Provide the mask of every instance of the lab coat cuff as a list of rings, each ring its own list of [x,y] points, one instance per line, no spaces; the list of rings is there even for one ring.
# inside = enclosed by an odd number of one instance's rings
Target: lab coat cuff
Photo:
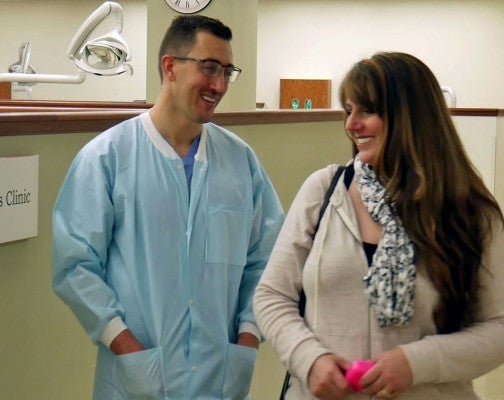
[[[117,316],[110,321],[108,323],[103,330],[101,335],[100,340],[103,344],[109,348],[113,340],[122,332],[128,328],[123,321],[121,317]]]
[[[253,323],[249,322],[241,322],[239,326],[239,334],[246,332],[252,334],[260,341],[261,341],[261,334],[259,329],[257,325]]]

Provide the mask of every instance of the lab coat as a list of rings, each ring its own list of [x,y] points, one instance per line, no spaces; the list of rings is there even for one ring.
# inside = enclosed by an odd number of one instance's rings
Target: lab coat
[[[187,183],[182,160],[156,130],[147,112],[120,124],[99,135],[81,150],[70,167],[55,204],[53,218],[53,286],[56,293],[69,306],[98,348],[94,395],[94,400],[137,399],[247,399],[257,350],[235,344],[240,329],[255,322],[252,309],[253,294],[283,221],[283,212],[277,196],[268,177],[251,148],[235,135],[211,123],[205,123],[195,160],[190,192]],[[145,347],[145,351],[119,356],[115,355],[99,341],[105,326],[116,317],[121,318],[134,335]]]

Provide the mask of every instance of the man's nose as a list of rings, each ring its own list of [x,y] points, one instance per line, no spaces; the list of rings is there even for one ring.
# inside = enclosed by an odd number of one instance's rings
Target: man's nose
[[[219,93],[224,93],[227,91],[228,85],[229,84],[224,77],[225,71],[224,69],[221,73],[216,76],[212,78],[212,83],[211,85],[213,89]]]

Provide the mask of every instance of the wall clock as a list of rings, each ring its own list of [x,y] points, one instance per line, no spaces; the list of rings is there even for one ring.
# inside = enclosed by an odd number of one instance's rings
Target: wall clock
[[[205,8],[209,3],[210,5],[211,0],[165,0],[168,6],[174,10],[180,13],[186,14],[190,14],[198,12]]]

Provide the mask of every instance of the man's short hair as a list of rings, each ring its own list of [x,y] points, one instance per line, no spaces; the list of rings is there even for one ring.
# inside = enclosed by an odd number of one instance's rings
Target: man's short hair
[[[220,20],[201,15],[188,15],[175,18],[166,32],[160,46],[158,58],[158,69],[162,80],[161,58],[166,54],[171,54],[179,56],[184,56],[189,52],[196,42],[196,34],[201,31],[210,33],[215,36],[228,41],[232,40],[232,32],[230,28],[222,23]]]

